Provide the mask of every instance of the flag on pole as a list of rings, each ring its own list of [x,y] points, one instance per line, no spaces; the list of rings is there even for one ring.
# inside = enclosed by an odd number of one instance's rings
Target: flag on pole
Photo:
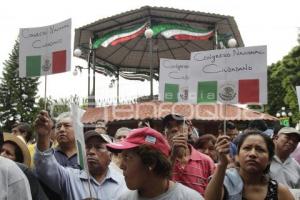
[[[71,107],[73,125],[75,136],[76,145],[77,149],[77,153],[78,163],[81,167],[83,169],[87,171],[88,171],[88,168],[86,158],[86,153],[84,136],[83,129],[83,125],[80,120],[84,112],[84,111],[74,104],[72,104]]]
[[[53,25],[35,28],[21,28],[19,35],[20,39],[19,60],[19,77],[31,77],[65,72],[70,70],[71,60],[71,19],[67,20]]]

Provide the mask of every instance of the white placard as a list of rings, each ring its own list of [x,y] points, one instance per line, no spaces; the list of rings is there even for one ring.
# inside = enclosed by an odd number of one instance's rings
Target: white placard
[[[235,103],[244,104],[267,104],[267,50],[266,46],[254,46],[256,47],[233,48],[217,50],[194,52],[191,55],[190,69],[189,90],[190,91],[189,98],[193,103],[212,103],[219,102],[235,104]]]
[[[164,58],[160,59],[159,93],[159,98],[161,101],[176,102],[187,102],[188,100],[189,87],[188,84],[190,76],[189,69],[189,60],[183,60],[163,59]]]
[[[70,71],[71,61],[71,18],[62,22],[48,26],[32,28],[21,28],[19,34],[20,41],[19,54],[19,77],[31,77],[45,75]]]

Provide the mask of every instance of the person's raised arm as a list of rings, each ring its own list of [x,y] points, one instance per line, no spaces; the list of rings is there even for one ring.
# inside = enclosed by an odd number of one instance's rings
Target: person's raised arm
[[[229,162],[228,158],[230,142],[230,138],[226,135],[222,135],[217,138],[217,141],[215,145],[217,151],[219,155],[219,163],[218,163],[215,171],[205,191],[205,199],[208,200],[219,200],[223,199],[224,193],[224,189],[223,184],[226,170]]]
[[[37,118],[34,123],[34,127],[37,135],[37,147],[41,152],[45,151],[50,148],[50,143],[51,129],[53,126],[53,122],[49,116],[48,112],[46,111],[41,111],[37,117]]]
[[[63,193],[64,191],[65,182],[68,181],[70,175],[67,169],[60,165],[56,160],[54,156],[54,150],[50,148],[50,141],[51,129],[53,126],[53,122],[46,111],[41,111],[34,123],[34,127],[37,135],[37,150],[35,153],[35,168],[37,176],[41,180],[49,187],[53,190],[58,193]]]

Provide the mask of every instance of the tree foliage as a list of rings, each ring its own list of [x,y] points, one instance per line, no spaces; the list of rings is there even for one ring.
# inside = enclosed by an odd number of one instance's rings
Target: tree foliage
[[[86,103],[86,99],[82,99],[82,103],[81,101],[79,97],[80,96],[75,95],[68,98],[53,99],[52,97],[47,97],[47,105],[46,110],[50,113],[51,117],[55,118],[59,116],[59,114],[63,113],[64,112],[70,112],[71,103],[79,106],[84,109],[85,107],[86,109],[85,101]],[[40,98],[38,102],[39,111],[40,110],[45,110],[45,100],[44,98]]]
[[[3,76],[2,80],[0,84],[0,122],[2,126],[4,131],[11,131],[11,126],[17,122],[26,122],[31,124],[35,118],[38,110],[35,100],[37,96],[38,89],[37,88],[39,83],[37,78],[19,78],[19,43],[17,40],[13,49],[9,56],[9,59],[4,62],[3,72]]]
[[[300,86],[300,44],[292,49],[288,55],[287,55],[280,61],[275,64],[272,64],[268,69],[268,99],[267,112],[273,115],[275,115],[277,111],[279,111],[281,107],[285,107],[289,109],[293,113],[292,120],[293,124],[297,123],[300,118],[299,109],[296,92],[296,86]]]

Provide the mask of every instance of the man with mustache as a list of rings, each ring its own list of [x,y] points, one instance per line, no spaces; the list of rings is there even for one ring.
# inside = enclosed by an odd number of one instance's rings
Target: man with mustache
[[[123,176],[117,171],[110,166],[111,156],[110,152],[107,151],[106,144],[111,141],[107,135],[98,133],[95,131],[89,131],[85,133],[86,151],[87,161],[89,172],[59,165],[54,156],[54,150],[50,148],[50,134],[53,123],[46,111],[42,111],[38,116],[35,122],[35,130],[37,134],[37,147],[35,157],[35,165],[37,174],[41,180],[56,192],[61,194],[62,198],[68,200],[80,200],[89,198],[105,200],[110,200],[117,199],[123,192],[127,190]]]
[[[275,155],[272,160],[270,168],[270,174],[271,178],[276,180],[281,183],[293,189],[300,189],[300,165],[290,155],[296,148],[300,140],[300,132],[294,128],[290,127],[284,127],[279,130],[278,134],[273,137],[273,141],[275,145]]]
[[[163,123],[165,135],[171,147],[171,159],[173,166],[172,180],[179,182],[197,191],[202,195],[204,195],[205,189],[208,184],[209,178],[213,173],[215,167],[213,162],[211,158],[204,154],[199,152],[192,147],[192,145],[188,144],[188,135],[189,129],[183,116],[175,114],[169,114],[163,118]]]
[[[77,152],[75,142],[75,135],[72,123],[72,118],[71,113],[68,112],[60,114],[56,120],[57,122],[55,126],[55,130],[56,136],[57,145],[54,150],[54,155],[59,164],[65,167],[71,167],[77,169],[81,168],[79,167],[77,160]]]
[[[72,123],[72,117],[70,112],[64,112],[59,115],[56,119],[56,124],[53,124],[51,131],[51,146],[54,150],[54,154],[55,158],[59,164],[65,167],[71,167],[76,169],[80,169],[80,166],[77,161],[77,152],[75,142],[75,135]],[[59,200],[61,199],[60,194],[59,194],[55,192],[50,188],[42,182],[42,187],[43,185],[44,190],[50,200],[51,199]]]

